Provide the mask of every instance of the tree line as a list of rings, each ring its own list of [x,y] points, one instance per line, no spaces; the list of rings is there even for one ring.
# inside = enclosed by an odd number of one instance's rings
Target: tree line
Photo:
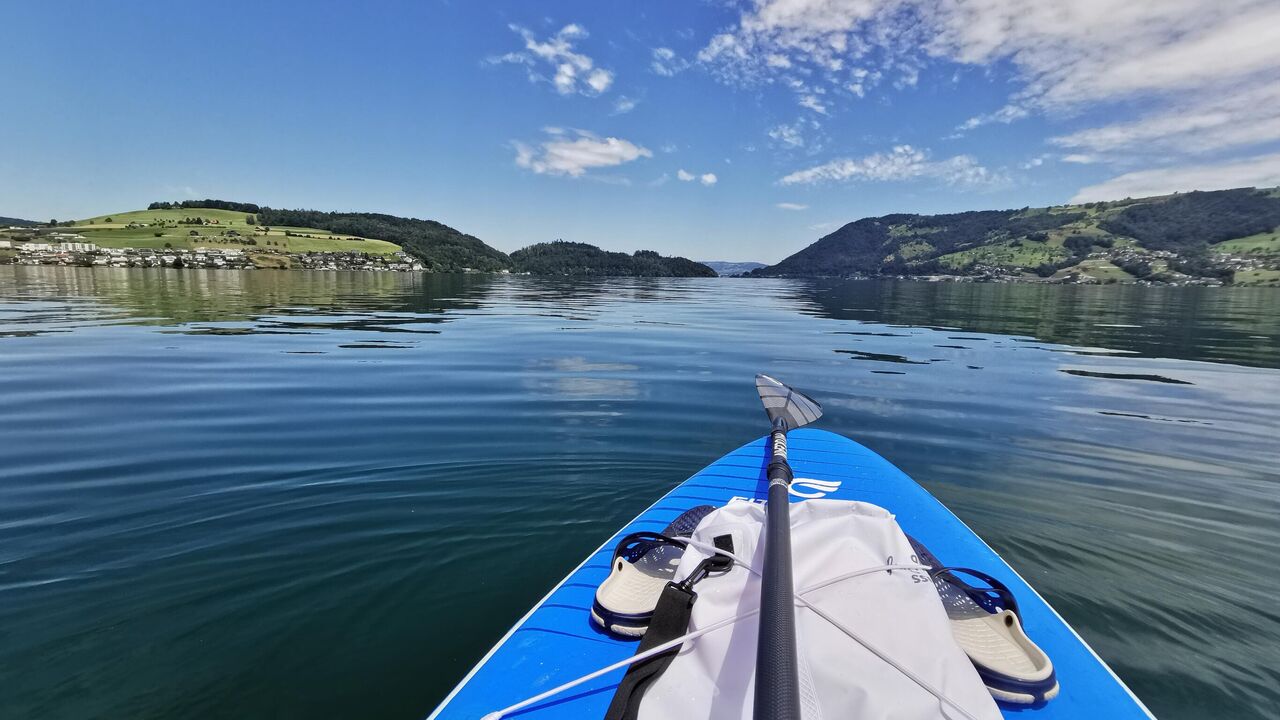
[[[203,200],[190,200],[170,202],[153,202],[148,205],[147,210],[192,209],[196,208],[205,209],[215,209],[249,213],[258,213],[261,208],[258,204],[209,199]]]

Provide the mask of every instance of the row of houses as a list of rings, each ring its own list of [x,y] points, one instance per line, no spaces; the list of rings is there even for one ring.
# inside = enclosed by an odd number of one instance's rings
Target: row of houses
[[[212,269],[254,269],[253,261],[241,250],[160,250],[125,248],[100,248],[90,243],[25,243],[17,246],[18,253],[11,262],[22,265],[48,265],[121,268],[136,267],[207,268]]]
[[[398,271],[403,272],[426,270],[419,260],[403,252],[397,252],[390,256],[369,254],[352,251],[343,252],[316,252],[288,254],[294,268],[317,270]]]
[[[61,242],[35,242],[19,243],[16,247],[29,252],[94,252],[98,251],[98,246],[93,243],[74,241],[65,241]],[[12,250],[15,246],[13,240],[0,240],[0,248]]]
[[[128,248],[101,248],[95,244],[71,240],[60,242],[35,242],[16,243],[0,240],[0,248],[18,250],[11,263],[23,265],[51,265],[93,267],[152,267],[230,269],[254,269],[258,267],[283,267],[295,269],[362,271],[421,271],[425,269],[420,261],[402,252],[391,255],[373,255],[353,251],[331,252],[289,253],[283,251],[261,250],[250,253],[242,249],[201,248],[192,250]]]

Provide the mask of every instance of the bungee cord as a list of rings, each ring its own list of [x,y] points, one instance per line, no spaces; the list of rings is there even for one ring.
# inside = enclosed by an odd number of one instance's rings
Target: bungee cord
[[[968,720],[979,719],[925,680],[901,665],[839,621],[806,599],[806,595],[847,580],[880,572],[896,570],[931,570],[930,565],[912,564],[888,564],[851,571],[806,587],[796,593],[796,606],[807,608],[940,701],[953,708]],[[607,674],[666,652],[687,642],[759,614],[760,607],[730,616],[609,665],[504,708],[484,715],[482,720],[498,720],[511,714]],[[687,544],[706,553],[726,556],[755,576],[761,573],[737,555],[710,544],[688,538]]]

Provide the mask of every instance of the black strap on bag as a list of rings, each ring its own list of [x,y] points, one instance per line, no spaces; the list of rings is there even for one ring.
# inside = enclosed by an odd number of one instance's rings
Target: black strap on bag
[[[650,624],[637,649],[638,654],[686,633],[696,593],[673,582],[669,582],[662,592]],[[655,656],[631,665],[618,686],[612,701],[605,715],[605,720],[636,720],[644,692],[670,664],[679,650],[677,646]]]
[[[656,605],[652,619],[637,649],[637,655],[687,633],[693,605],[697,598],[692,586],[707,576],[721,574],[731,569],[733,562],[728,556],[716,554],[704,559],[684,581],[668,582]],[[605,720],[636,720],[644,694],[673,661],[682,646],[675,646],[648,659],[632,664],[619,684],[605,716]],[[714,544],[718,549],[733,553],[732,536],[722,535],[714,538]]]

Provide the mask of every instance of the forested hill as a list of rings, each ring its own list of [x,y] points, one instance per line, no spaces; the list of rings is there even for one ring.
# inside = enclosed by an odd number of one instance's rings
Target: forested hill
[[[638,251],[633,254],[606,251],[590,244],[562,241],[535,244],[510,254],[516,271],[540,275],[662,277],[716,277],[715,271],[706,266],[682,257],[664,257],[653,251]]]
[[[421,259],[428,270],[443,272],[470,270],[483,271],[498,271],[511,268],[510,258],[505,254],[489,246],[477,238],[437,222],[375,213],[327,212],[308,210],[278,210],[262,206],[257,213],[258,223],[267,226],[286,226],[309,227],[396,243],[409,253]]]
[[[775,265],[751,272],[752,276],[854,276],[943,274],[1068,276],[1073,273],[1096,279],[1171,279],[1205,277],[1229,279],[1234,270],[1280,271],[1280,189],[1243,189],[1197,192],[1139,199],[1013,210],[975,211],[941,215],[896,214],[853,221]]]
[[[41,224],[35,221],[26,220],[15,218],[0,216],[0,227],[31,227]]]

